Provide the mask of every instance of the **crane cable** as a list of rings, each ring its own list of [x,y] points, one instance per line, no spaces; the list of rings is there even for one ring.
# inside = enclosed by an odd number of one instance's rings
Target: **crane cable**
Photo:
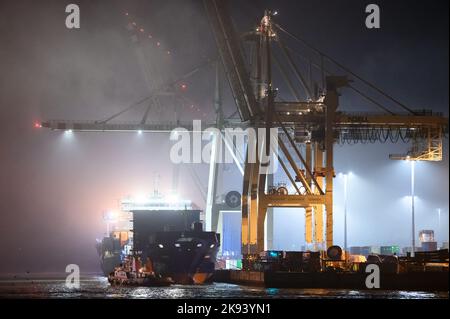
[[[355,85],[348,84],[348,87],[355,91],[358,94],[384,111],[392,115],[396,115],[396,114],[385,107],[380,103],[375,100],[354,86]],[[290,51],[309,62],[310,64],[320,70],[322,68],[325,74],[332,74],[329,70],[324,67],[323,68],[316,63],[310,60],[305,56],[291,48],[287,46],[286,48]]]
[[[145,97],[138,101],[132,104],[104,120],[96,121],[97,124],[105,124],[111,120],[134,108],[139,105],[148,100],[154,96],[160,91],[175,85],[181,81],[193,75],[203,68],[211,64],[216,60],[207,59],[207,60],[180,77],[174,81],[170,83],[160,86],[154,90],[152,92],[149,96]]]

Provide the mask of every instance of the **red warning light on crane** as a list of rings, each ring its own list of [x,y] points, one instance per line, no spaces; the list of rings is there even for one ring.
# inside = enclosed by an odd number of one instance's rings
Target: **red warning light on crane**
[[[35,128],[42,128],[42,124],[38,122],[35,122],[34,125]]]

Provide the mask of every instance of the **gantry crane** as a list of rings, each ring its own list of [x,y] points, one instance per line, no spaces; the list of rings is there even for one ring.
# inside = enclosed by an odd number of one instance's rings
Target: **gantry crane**
[[[265,174],[259,162],[251,163],[246,157],[243,169],[242,213],[242,253],[249,257],[264,250],[264,223],[268,209],[276,207],[305,208],[305,238],[307,243],[325,244],[325,248],[333,245],[333,179],[335,175],[333,160],[334,143],[357,142],[398,141],[411,142],[412,149],[406,155],[390,155],[394,159],[404,158],[433,161],[442,160],[442,141],[448,126],[448,120],[440,114],[422,110],[413,110],[357,75],[327,55],[311,46],[300,38],[290,33],[274,21],[274,12],[266,10],[259,26],[239,37],[233,25],[225,0],[203,0],[205,9],[211,25],[221,60],[240,118],[236,120],[220,118],[220,127],[233,126],[256,128],[277,128],[279,134],[277,151],[279,164],[295,190],[294,194],[270,191],[273,176]],[[177,121],[173,123],[151,123],[144,121],[134,124],[124,124],[110,123],[110,120],[150,98],[149,96],[104,121],[91,122],[45,121],[42,126],[57,130],[94,131],[169,131],[180,126],[192,131],[192,123]],[[353,113],[341,111],[339,94],[346,89],[352,90],[383,111],[379,113]],[[306,77],[292,56],[297,53],[283,43],[282,34],[300,42],[318,56],[318,61],[308,60],[310,74]],[[273,65],[277,68],[294,99],[289,101],[277,99],[277,90],[274,84]],[[351,81],[359,81],[401,109],[403,112],[395,112],[354,85]],[[252,68],[248,69],[241,39],[251,50]],[[327,61],[338,67],[345,75],[337,77],[326,65]],[[266,151],[271,147],[269,135],[257,141],[266,145]],[[318,69],[318,83],[313,83],[312,67]],[[276,46],[284,58],[281,62],[273,52]],[[216,114],[220,114],[220,103],[216,102]],[[325,211],[325,242],[323,219]],[[294,76],[294,81],[288,73],[288,68]],[[162,87],[151,93],[156,94]],[[217,123],[208,123],[216,127]]]
[[[262,172],[260,163],[245,162],[245,168],[242,201],[242,252],[250,256],[264,250],[264,222],[268,208],[277,207],[304,207],[306,211],[306,242],[323,243],[323,208],[326,213],[326,247],[333,246],[333,144],[338,141],[395,141],[399,139],[412,141],[413,147],[408,156],[419,159],[437,161],[442,159],[442,138],[447,126],[447,119],[431,112],[414,111],[355,74],[315,48],[290,33],[274,22],[274,12],[266,10],[260,24],[254,31],[246,33],[244,37],[254,53],[253,67],[249,74],[242,55],[240,41],[233,27],[226,1],[214,0],[203,0],[212,27],[216,42],[240,116],[242,121],[253,127],[278,128],[280,136],[278,142],[281,151],[287,160],[290,168],[279,158],[281,166],[296,190],[296,194],[276,194],[269,192],[266,181],[267,175]],[[291,52],[284,44],[278,33],[284,33],[296,40],[301,41],[320,56],[320,70],[322,81],[322,94],[317,94],[295,63]],[[345,87],[350,87],[383,110],[383,114],[354,114],[341,112],[339,106],[339,92]],[[347,76],[330,76],[324,65],[324,59],[330,60],[358,80],[362,81],[367,85],[402,108],[407,114],[396,114],[352,85]],[[273,81],[272,60],[277,65],[296,101],[288,102],[275,102],[276,90]],[[281,63],[274,57],[272,45],[277,45],[300,85],[296,85],[289,78]],[[305,99],[301,102],[298,87],[303,89]],[[271,144],[267,134],[266,138],[256,142]],[[314,213],[314,240],[313,238],[312,217]],[[304,145],[304,153],[299,149],[300,144]],[[302,168],[298,166],[295,157],[300,161]]]

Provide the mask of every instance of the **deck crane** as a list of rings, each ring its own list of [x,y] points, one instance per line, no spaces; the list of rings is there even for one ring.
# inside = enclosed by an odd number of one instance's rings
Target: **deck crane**
[[[408,107],[303,40],[287,31],[275,21],[274,12],[266,10],[259,26],[240,37],[234,28],[225,0],[203,0],[206,13],[210,22],[220,57],[240,118],[236,120],[228,120],[223,126],[279,128],[280,165],[295,189],[295,194],[269,192],[267,181],[271,177],[262,173],[259,163],[245,162],[243,170],[242,213],[242,252],[247,259],[264,250],[264,222],[268,209],[279,207],[305,208],[305,235],[307,243],[325,244],[324,249],[333,245],[333,180],[334,176],[333,149],[335,143],[356,142],[398,141],[411,142],[412,149],[406,155],[390,155],[394,159],[412,159],[432,161],[442,161],[442,140],[448,128],[448,120],[439,114],[430,111],[414,110]],[[141,130],[153,132],[168,131],[180,126],[192,131],[192,122],[117,124],[109,121],[144,101],[140,101],[104,121],[91,122],[81,121],[44,121],[41,126],[56,130],[93,131],[134,131]],[[342,111],[340,105],[340,93],[352,90],[380,109],[380,113],[354,113]],[[284,44],[283,35],[301,43],[318,57],[316,61],[308,60],[310,74],[306,77],[292,55],[299,53]],[[290,101],[277,99],[277,90],[274,84],[273,66],[277,67],[294,99]],[[351,81],[358,81],[401,110],[397,112],[367,94]],[[248,69],[243,53],[241,39],[252,48],[252,69]],[[345,75],[339,77],[326,66],[327,62],[336,67]],[[316,69],[320,84],[313,83],[312,67]],[[266,138],[257,142],[270,144],[270,139]],[[324,241],[323,213],[326,217]],[[278,59],[276,52],[281,53],[283,60]],[[287,73],[288,68],[294,76],[294,80]]]

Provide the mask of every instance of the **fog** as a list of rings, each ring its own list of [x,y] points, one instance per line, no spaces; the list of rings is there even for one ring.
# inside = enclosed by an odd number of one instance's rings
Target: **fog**
[[[48,119],[101,120],[148,95],[152,85],[175,79],[217,54],[214,41],[201,1],[191,0],[149,1],[41,1],[7,0],[0,3],[0,161],[0,190],[1,198],[0,249],[6,256],[0,266],[0,272],[63,272],[67,264],[79,264],[82,272],[100,271],[94,240],[104,235],[103,211],[118,207],[118,200],[127,195],[153,192],[155,176],[160,176],[159,190],[166,193],[171,189],[173,166],[169,158],[170,142],[167,134],[101,133],[76,132],[72,134],[33,128],[34,122]],[[344,1],[345,5],[339,6],[330,1],[262,1],[254,4],[231,1],[233,17],[241,32],[257,24],[265,7],[280,9],[279,22],[294,33],[301,34],[317,46],[414,108],[428,108],[448,114],[448,2],[432,1],[435,5],[422,8],[416,3],[412,15],[399,4],[393,5],[383,1],[388,15],[381,30],[370,33],[362,27],[363,7],[358,1]],[[410,192],[410,163],[389,160],[388,154],[405,152],[407,145],[401,144],[335,146],[335,172],[352,172],[348,182],[348,245],[410,244],[410,208],[407,197]],[[416,229],[434,229],[439,242],[448,241],[448,140],[445,140],[444,161],[437,163],[416,163]],[[214,72],[212,67],[206,67],[186,81],[188,103],[177,110],[170,104],[153,109],[149,115],[150,121],[173,121],[176,110],[183,119],[214,120],[213,104]],[[279,249],[300,249],[304,244],[304,210],[280,210],[275,211],[274,246]],[[339,175],[335,180],[335,243],[343,245],[343,180]],[[204,202],[185,164],[180,170],[179,193],[204,208]],[[69,31],[65,26],[65,5],[74,2],[81,8],[81,29]],[[239,173],[233,165],[227,165],[220,191],[241,190],[242,182]],[[136,43],[129,29],[130,17],[154,37],[138,44],[145,54],[144,60],[140,59]],[[343,93],[342,108],[348,110],[361,109],[359,100]],[[236,110],[228,89],[224,84],[224,107],[227,117]],[[137,108],[120,118],[126,121],[140,121],[144,108]],[[207,187],[207,165],[202,164],[193,167]],[[156,69],[145,74],[146,59]],[[442,210],[440,229],[437,224],[437,208]],[[153,45],[160,41],[160,48]]]

